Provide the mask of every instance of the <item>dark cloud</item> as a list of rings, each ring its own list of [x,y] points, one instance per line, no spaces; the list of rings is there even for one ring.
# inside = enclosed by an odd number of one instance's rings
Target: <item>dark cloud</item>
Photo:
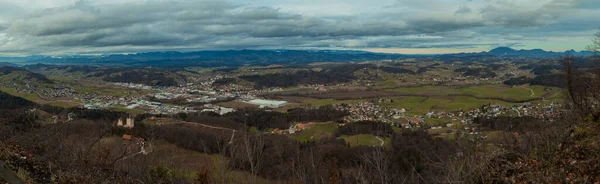
[[[380,8],[381,12],[359,12],[350,15],[328,16],[313,15],[271,6],[260,6],[241,4],[218,0],[200,0],[198,1],[153,1],[119,4],[95,4],[91,1],[79,1],[75,4],[33,11],[26,14],[14,4],[16,17],[0,13],[0,52],[14,52],[35,53],[112,52],[161,50],[288,48],[433,48],[437,47],[468,48],[495,45],[520,45],[529,41],[539,39],[540,34],[534,36],[534,31],[545,32],[549,35],[569,29],[589,29],[589,23],[599,21],[585,19],[598,14],[598,9],[577,9],[583,5],[590,4],[590,0],[545,0],[540,5],[530,0],[527,7],[512,0],[500,0],[492,1],[480,0],[466,1],[434,0],[414,1],[402,0],[390,6]],[[8,5],[0,8],[0,12],[10,9]],[[553,31],[544,30],[549,28],[557,29]]]

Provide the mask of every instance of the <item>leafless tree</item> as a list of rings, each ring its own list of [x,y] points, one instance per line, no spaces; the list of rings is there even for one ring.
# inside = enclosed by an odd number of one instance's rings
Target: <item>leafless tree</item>
[[[592,44],[587,47],[588,50],[594,52],[598,53],[599,51],[600,53],[600,30],[598,31],[597,31],[591,41],[592,41]]]
[[[245,134],[247,135],[243,135],[241,146],[242,146],[243,157],[250,165],[250,170],[253,175],[253,179],[252,183],[256,183],[256,178],[261,165],[263,154],[265,144],[263,135],[254,136],[249,134]]]
[[[325,183],[326,179],[322,176],[324,171],[323,171],[321,166],[323,163],[323,156],[318,147],[309,144],[305,151],[297,151],[300,152],[294,162],[292,172],[294,175],[296,182],[301,183]]]
[[[376,182],[374,183],[379,183],[383,184],[392,183],[394,177],[391,171],[390,165],[392,160],[392,156],[382,147],[375,147],[372,151],[364,152],[360,157],[368,172],[373,172],[373,176],[377,176],[372,180]]]

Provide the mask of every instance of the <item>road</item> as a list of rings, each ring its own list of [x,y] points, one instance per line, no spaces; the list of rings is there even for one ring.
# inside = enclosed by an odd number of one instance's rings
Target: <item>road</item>
[[[535,95],[535,93],[533,89],[529,88],[525,88],[525,89],[529,89],[531,93],[530,97],[534,97]]]
[[[384,146],[384,140],[380,138],[377,136],[375,137],[381,142],[380,147]]]

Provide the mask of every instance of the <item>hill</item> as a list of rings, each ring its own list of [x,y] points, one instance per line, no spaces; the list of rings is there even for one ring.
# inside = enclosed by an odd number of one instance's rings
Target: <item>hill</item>
[[[98,66],[76,65],[59,65],[37,64],[32,65],[25,65],[24,68],[41,73],[46,73],[58,75],[75,76],[79,76],[92,79],[100,79],[109,82],[133,83],[156,86],[173,86],[184,83],[186,80],[185,74],[190,72],[182,69],[147,68],[118,67]]]
[[[43,75],[29,71],[25,69],[16,67],[2,66],[4,67],[0,67],[0,83],[5,82],[15,81],[19,81],[22,82],[23,80],[32,81],[45,84],[53,84],[54,82]]]
[[[27,107],[32,107],[37,105],[33,102],[27,100],[20,97],[13,96],[7,93],[0,91],[0,109],[17,109]]]
[[[18,66],[14,64],[9,62],[0,62],[0,67],[7,66],[12,67],[16,67]]]

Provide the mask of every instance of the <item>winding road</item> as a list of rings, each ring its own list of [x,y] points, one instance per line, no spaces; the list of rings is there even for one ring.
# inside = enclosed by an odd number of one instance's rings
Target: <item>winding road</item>
[[[531,93],[530,97],[534,97],[535,95],[535,93],[533,89],[529,88],[524,88],[530,90]]]
[[[384,140],[377,136],[374,136],[381,142],[380,147],[383,147],[384,145]]]

